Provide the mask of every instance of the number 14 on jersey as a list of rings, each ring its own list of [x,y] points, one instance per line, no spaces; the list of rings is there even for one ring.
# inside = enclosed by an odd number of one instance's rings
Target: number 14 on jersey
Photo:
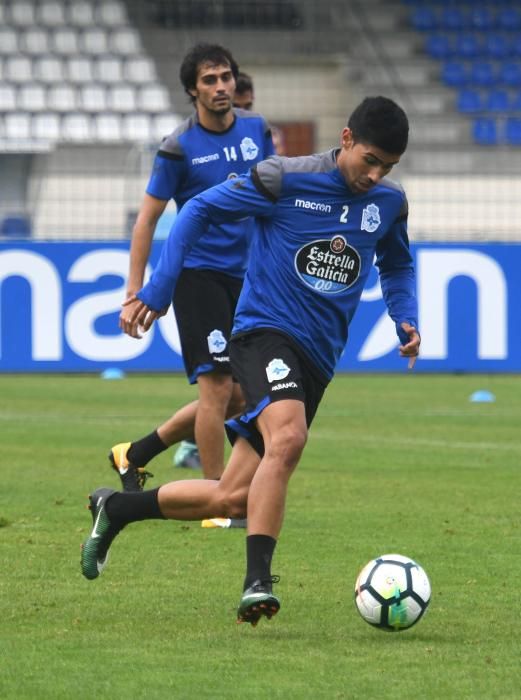
[[[237,160],[237,154],[236,150],[234,146],[230,146],[232,147],[223,147],[226,159],[228,162]]]

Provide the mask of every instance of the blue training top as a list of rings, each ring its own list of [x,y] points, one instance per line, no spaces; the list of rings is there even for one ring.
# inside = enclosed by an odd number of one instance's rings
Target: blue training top
[[[410,340],[399,325],[405,321],[417,328],[417,304],[415,294],[415,275],[407,234],[407,201],[403,189],[386,177],[366,193],[351,192],[336,163],[337,150],[324,153],[295,158],[272,157],[253,168],[249,174],[212,188],[196,197],[186,205],[174,225],[150,280],[137,296],[152,309],[161,310],[169,305],[184,256],[212,222],[218,224],[250,215],[256,216],[259,225],[253,240],[247,272],[237,307],[232,335],[260,328],[276,329],[292,337],[327,378],[331,377],[347,340],[349,324],[357,307],[375,256],[384,298],[401,342]]]
[[[234,108],[234,122],[225,132],[212,132],[200,124],[196,113],[185,121],[170,135],[164,139],[156,156],[148,185],[146,189],[147,194],[162,200],[174,199],[179,211],[195,195],[227,179],[233,178],[274,153],[270,129],[263,117],[255,113]],[[209,224],[208,229],[185,258],[184,267],[218,270],[235,277],[243,278],[254,224],[253,218],[246,221]]]

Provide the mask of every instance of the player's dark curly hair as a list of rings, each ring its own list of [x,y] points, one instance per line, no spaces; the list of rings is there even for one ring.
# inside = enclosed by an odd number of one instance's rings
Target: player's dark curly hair
[[[195,98],[190,94],[190,90],[194,90],[196,86],[197,76],[198,70],[201,64],[208,63],[215,65],[229,65],[233,75],[236,81],[239,73],[239,67],[229,50],[217,44],[211,44],[201,43],[192,47],[184,58],[180,68],[179,76],[186,93],[188,94],[192,102],[195,102]]]
[[[381,96],[365,98],[353,112],[350,117],[347,125],[351,130],[354,142],[373,145],[391,154],[402,154],[407,148],[409,128],[408,118],[403,109],[391,99]]]
[[[241,71],[236,79],[236,94],[242,95],[246,92],[254,90],[253,81],[250,75]]]

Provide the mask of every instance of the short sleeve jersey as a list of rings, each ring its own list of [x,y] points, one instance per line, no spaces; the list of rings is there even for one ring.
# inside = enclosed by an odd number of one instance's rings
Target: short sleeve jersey
[[[234,108],[234,123],[224,132],[213,132],[203,127],[199,122],[196,114],[186,120],[170,135],[164,139],[156,156],[146,192],[159,199],[165,200],[174,199],[179,210],[194,196],[215,185],[244,173],[274,152],[270,129],[263,117],[255,113]],[[244,277],[249,246],[255,223],[251,217],[240,221],[226,222],[216,225],[210,224],[207,231],[185,256],[184,267],[217,270],[236,277]]]

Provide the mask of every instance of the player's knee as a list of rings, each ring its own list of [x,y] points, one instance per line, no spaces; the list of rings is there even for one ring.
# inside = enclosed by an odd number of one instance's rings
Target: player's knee
[[[218,488],[216,491],[216,498],[215,507],[216,511],[221,517],[240,518],[245,517],[247,506],[247,490],[243,489],[230,491],[224,488]]]
[[[234,500],[229,504],[228,513],[228,517],[235,519],[241,519],[246,517],[247,513],[247,499],[242,499],[240,500]]]
[[[241,414],[244,412],[246,405],[243,397],[234,393],[228,405],[227,416],[232,417]]]
[[[290,424],[281,428],[273,437],[268,447],[268,452],[283,463],[293,467],[298,461],[307,441],[307,429],[299,425]]]
[[[209,374],[205,379],[204,389],[200,385],[200,403],[209,406],[215,405],[227,407],[232,397],[233,383],[232,379],[227,375],[221,375],[217,373]],[[200,379],[200,384],[202,384]]]

